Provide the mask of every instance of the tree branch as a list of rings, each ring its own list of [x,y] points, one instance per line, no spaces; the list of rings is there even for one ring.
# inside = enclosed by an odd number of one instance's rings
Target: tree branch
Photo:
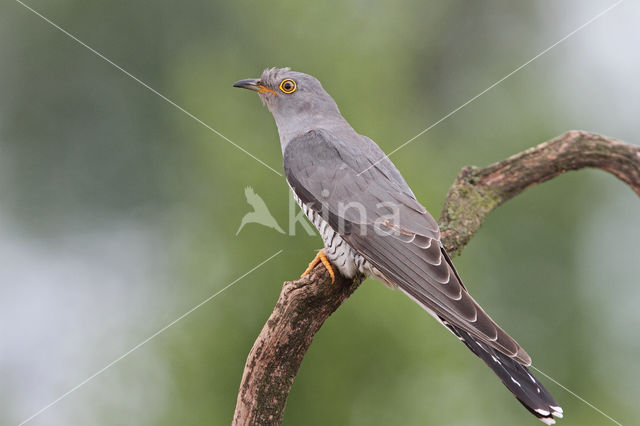
[[[581,131],[570,131],[562,135],[485,168],[464,167],[450,188],[444,203],[439,222],[442,232],[442,242],[452,257],[458,255],[478,230],[488,214],[494,209],[531,186],[547,181],[567,171],[576,170],[583,168],[599,168],[614,175],[626,183],[640,196],[640,147],[595,134]]]
[[[464,167],[447,193],[439,222],[442,232],[442,242],[452,257],[458,255],[477,231],[489,213],[503,203],[533,185],[547,181],[567,171],[590,167],[602,169],[614,175],[626,183],[640,196],[640,147],[595,134],[578,131],[571,131],[485,168]],[[285,282],[276,306],[249,353],[239,391],[233,425],[279,425],[282,420],[287,398],[304,356],[315,334],[326,320],[357,288],[362,280],[362,276],[352,280],[337,276],[335,284],[331,284],[330,278],[321,263],[312,273],[297,281]]]

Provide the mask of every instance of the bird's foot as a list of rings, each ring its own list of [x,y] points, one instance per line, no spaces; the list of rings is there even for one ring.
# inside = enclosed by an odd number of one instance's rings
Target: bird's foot
[[[331,282],[335,284],[335,274],[332,266],[330,262],[327,258],[325,254],[325,249],[321,249],[317,254],[314,259],[310,262],[308,267],[301,276],[301,278],[305,276],[312,271],[315,266],[320,262],[324,265],[328,272],[331,278]]]

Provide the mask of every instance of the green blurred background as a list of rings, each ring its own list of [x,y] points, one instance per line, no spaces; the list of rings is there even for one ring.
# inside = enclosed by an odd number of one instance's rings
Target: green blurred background
[[[282,281],[297,278],[322,242],[299,227],[294,237],[251,223],[235,236],[242,216],[251,210],[243,191],[249,185],[263,198],[282,227],[288,227],[289,194],[284,180],[12,0],[0,3],[0,425],[16,425],[280,249],[284,252],[32,420],[31,425],[222,425],[230,423],[246,355],[278,297]],[[506,0],[436,1],[215,2],[31,0],[28,4],[279,171],[281,167],[280,145],[272,117],[253,94],[230,87],[238,79],[258,76],[265,67],[286,66],[318,76],[353,126],[389,152],[611,5],[614,0],[510,2]],[[531,189],[494,212],[456,263],[474,297],[532,354],[535,365],[625,425],[640,418],[640,324],[639,199],[626,186],[604,172],[580,170]],[[538,425],[490,371],[454,338],[403,295],[368,280],[321,329],[303,363],[286,408],[285,425]],[[392,156],[423,204],[437,217],[446,191],[463,165],[486,165],[574,128],[594,131],[634,143],[640,142],[640,5],[626,1]],[[613,423],[541,376],[565,410],[563,425],[602,425]]]

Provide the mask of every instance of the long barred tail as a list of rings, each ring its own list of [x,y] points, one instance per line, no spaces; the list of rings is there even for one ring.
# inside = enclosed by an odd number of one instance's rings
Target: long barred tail
[[[534,415],[541,421],[549,425],[556,423],[554,417],[562,418],[563,410],[543,385],[531,374],[527,368],[513,359],[474,339],[470,334],[441,318],[442,323],[451,330],[472,352],[486,363],[515,397]]]

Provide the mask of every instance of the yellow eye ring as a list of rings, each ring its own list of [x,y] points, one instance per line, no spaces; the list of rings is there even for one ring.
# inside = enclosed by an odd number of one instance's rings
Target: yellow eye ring
[[[283,93],[288,94],[295,92],[297,88],[296,82],[293,80],[289,78],[285,79],[280,83],[279,88]]]

